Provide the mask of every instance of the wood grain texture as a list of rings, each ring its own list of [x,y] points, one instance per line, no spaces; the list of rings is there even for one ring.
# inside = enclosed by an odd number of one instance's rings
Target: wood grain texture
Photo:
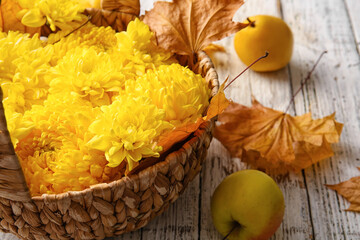
[[[351,20],[348,16],[343,0],[301,1],[283,1],[282,7],[285,20],[288,21],[294,32],[296,44],[293,60],[290,66],[292,83],[295,90],[299,87],[300,81],[306,74],[320,53],[325,49],[329,51],[314,73],[310,82],[295,100],[295,110],[298,115],[311,111],[315,118],[324,116],[336,111],[338,120],[345,124],[340,144],[334,145],[335,156],[319,163],[305,171],[306,180],[310,202],[312,219],[314,226],[315,239],[360,239],[360,215],[344,211],[348,204],[332,190],[327,189],[324,185],[339,182],[359,174],[355,167],[360,165],[358,159],[360,154],[358,137],[360,133],[359,118],[359,100],[358,93],[360,89],[359,78],[360,74],[359,61],[359,56],[357,52]]]
[[[142,229],[142,239],[170,239],[174,240],[191,239],[198,239],[198,225],[199,213],[198,209],[200,192],[199,184],[199,176],[197,176],[175,203],[171,205],[168,210],[164,212],[164,213]]]
[[[15,236],[15,235],[8,233],[4,233],[0,232],[0,239],[3,240],[18,240],[20,239]]]
[[[315,118],[322,117],[336,111],[336,119],[345,124],[340,143],[334,146],[335,156],[321,162],[299,174],[291,174],[285,177],[274,177],[285,195],[286,209],[284,221],[271,240],[293,240],[316,239],[336,240],[340,239],[355,240],[360,239],[360,214],[343,211],[350,205],[333,191],[326,188],[323,184],[334,184],[359,175],[356,167],[360,166],[360,96],[360,59],[359,54],[360,32],[360,2],[356,0],[267,0],[248,0],[236,15],[236,20],[243,20],[248,16],[260,14],[269,14],[283,17],[294,33],[295,45],[293,58],[289,67],[274,73],[261,73],[247,72],[226,91],[227,96],[242,104],[250,105],[251,93],[266,106],[280,110],[284,110],[292,94],[298,87],[322,50],[327,49],[329,52],[319,65],[306,87],[296,98],[290,113],[298,115],[311,111]],[[106,240],[169,239],[223,239],[213,227],[210,211],[210,198],[214,190],[224,177],[235,171],[248,167],[238,159],[232,159],[224,147],[215,139],[211,144],[206,162],[201,173],[188,187],[184,194],[161,215],[143,229],[114,238],[110,238]],[[215,53],[213,60],[222,81],[229,75],[231,79],[244,68],[233,49],[232,37],[218,42],[226,48],[227,53]],[[154,0],[141,0],[141,13],[151,8]],[[18,240],[14,235],[0,233],[0,240]]]
[[[358,52],[360,55],[360,13],[360,5],[358,0],[344,0],[345,6],[346,4],[346,9],[350,18],[351,27],[355,37],[355,43],[357,47]]]
[[[285,110],[291,98],[291,84],[289,80],[289,70],[286,68],[273,73],[257,73],[249,71],[237,80],[225,93],[236,102],[250,106],[251,94],[266,106],[281,110]],[[284,177],[272,176],[279,184],[284,194],[286,205],[284,220],[282,224],[272,239],[310,239],[312,236],[312,230],[307,201],[307,195],[302,174],[291,174]],[[211,146],[209,156],[202,172],[203,181],[201,187],[202,198],[201,213],[201,230],[200,239],[221,239],[220,235],[215,230],[212,223],[210,211],[210,200],[212,192],[225,176],[242,169],[246,168],[245,164],[241,163],[239,159],[231,159],[226,149],[219,143],[214,141]],[[220,81],[224,79],[229,75],[231,79],[237,75],[245,67],[238,58],[233,48],[233,37],[218,42],[227,49],[227,53],[218,53],[213,57],[215,65],[220,77]],[[262,14],[272,15],[281,17],[281,8],[278,1],[273,0],[269,1],[253,0],[245,3],[236,14],[235,19],[242,21],[247,17]]]

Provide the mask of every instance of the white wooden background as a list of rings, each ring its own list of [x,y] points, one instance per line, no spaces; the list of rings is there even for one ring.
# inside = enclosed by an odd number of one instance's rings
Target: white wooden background
[[[257,73],[248,71],[226,91],[227,96],[239,103],[249,105],[251,93],[266,106],[284,111],[293,93],[323,50],[328,50],[309,82],[296,99],[289,113],[299,115],[311,111],[316,118],[322,117],[336,111],[336,119],[345,124],[340,143],[334,145],[335,156],[311,167],[298,174],[290,174],[284,177],[273,176],[284,193],[286,205],[284,221],[271,240],[302,240],[306,239],[335,240],[352,240],[360,239],[360,214],[343,211],[350,205],[333,191],[326,188],[323,184],[334,184],[360,174],[356,167],[360,166],[360,29],[360,0],[248,0],[237,13],[235,20],[245,20],[249,15],[266,14],[282,17],[290,26],[294,34],[295,44],[294,52],[290,65],[284,69],[273,73]],[[184,193],[168,210],[145,227],[135,232],[106,240],[157,239],[202,239],[217,240],[222,239],[213,226],[210,213],[210,199],[214,190],[224,177],[237,171],[248,167],[237,159],[232,159],[227,151],[217,140],[213,140],[209,150],[207,159],[200,175],[192,182]],[[233,37],[218,42],[226,48],[227,53],[216,53],[213,59],[221,81],[229,75],[232,80],[244,67],[237,57],[233,47]],[[18,240],[13,234],[0,234],[0,240]],[[149,10],[152,6],[153,0],[142,0],[142,7]]]

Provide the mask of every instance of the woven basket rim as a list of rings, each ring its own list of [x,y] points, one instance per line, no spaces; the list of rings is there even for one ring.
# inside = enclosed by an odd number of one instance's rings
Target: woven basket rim
[[[85,189],[78,191],[68,191],[63,193],[43,194],[39,196],[31,196],[31,200],[40,201],[48,199],[54,199],[54,197],[57,199],[61,199],[69,195],[81,195],[85,194],[90,191],[90,193],[94,189],[105,187],[113,187],[122,183],[122,182],[126,183],[126,181],[135,179],[140,178],[141,175],[145,175],[147,172],[151,172],[162,167],[162,165],[169,164],[173,158],[168,157],[173,153],[181,151],[183,147],[195,138],[200,138],[201,135],[206,134],[206,131],[204,131],[204,128],[208,127],[213,120],[208,120],[200,125],[199,129],[198,129],[193,133],[194,137],[183,143],[182,148],[181,148],[168,154],[166,158],[162,161],[156,163],[144,169],[137,173],[133,174],[129,176],[124,176],[117,180],[106,183],[100,183],[92,185]],[[218,92],[219,86],[219,82],[217,78],[215,78],[215,85],[208,87],[212,87],[211,91],[210,100]],[[207,59],[211,64],[211,68],[215,69],[211,60],[209,56],[203,51],[198,51],[197,55]],[[197,60],[197,65],[199,62]],[[196,68],[196,64],[194,67]]]
[[[44,200],[49,199],[53,200],[54,198],[59,199],[63,199],[64,197],[68,197],[68,195],[83,195],[96,189],[100,188],[111,188],[126,182],[138,179],[143,175],[144,175],[148,172],[155,172],[165,166],[162,165],[168,165],[174,159],[169,156],[173,153],[184,151],[184,146],[189,144],[189,142],[194,141],[194,139],[198,139],[202,135],[206,134],[205,128],[209,127],[210,123],[213,120],[208,120],[200,125],[199,129],[194,132],[194,137],[185,142],[180,149],[172,152],[162,161],[158,162],[157,163],[146,168],[135,174],[128,176],[124,176],[117,180],[107,183],[100,183],[92,185],[85,189],[78,191],[68,191],[63,193],[43,194],[40,196],[32,196],[30,200],[40,201]]]

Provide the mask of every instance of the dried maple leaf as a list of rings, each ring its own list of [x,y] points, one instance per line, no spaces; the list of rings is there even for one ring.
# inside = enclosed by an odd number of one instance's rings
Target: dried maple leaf
[[[103,26],[105,27],[110,26],[116,31],[122,31],[126,30],[128,23],[133,20],[137,17],[137,15],[115,11],[111,11],[102,9],[91,8],[87,8],[84,13],[89,16],[91,16],[90,22],[99,27]]]
[[[225,48],[223,46],[215,44],[210,44],[204,48],[203,51],[210,57],[213,62],[216,62],[216,59],[214,59],[214,53],[219,52],[226,52]]]
[[[356,177],[354,177],[348,180],[335,185],[325,185],[331,189],[336,191],[347,200],[350,202],[350,207],[346,210],[351,211],[360,212],[360,176]]]
[[[175,0],[172,2],[155,2],[153,9],[145,13],[144,22],[149,25],[152,31],[156,33],[158,45],[167,50],[178,54],[191,56],[195,53],[203,49],[212,42],[219,40],[232,34],[248,25],[241,23],[236,23],[232,21],[233,16],[239,7],[243,4],[243,0]]]
[[[163,150],[163,152],[165,152],[170,149],[173,145],[179,142],[183,141],[200,127],[201,124],[206,121],[202,118],[200,118],[194,123],[188,124],[184,126],[176,128],[160,137],[160,138],[157,145],[162,146]]]
[[[102,0],[101,3],[101,8],[107,10],[112,11],[116,11],[124,13],[132,14],[138,16],[139,16],[140,12],[140,1],[138,0]]]
[[[3,32],[7,32],[10,30],[15,31],[19,31],[24,33],[28,33],[32,35],[36,33],[40,34],[41,30],[41,28],[36,28],[28,27],[24,25],[21,23],[21,19],[18,19],[16,15],[22,9],[19,5],[15,0],[3,0],[1,1],[0,10],[0,28],[1,28]]]
[[[103,26],[105,27],[110,26],[117,31],[122,31],[126,30],[128,23],[138,17],[140,13],[140,4],[139,0],[103,0],[101,3],[101,9],[92,8],[88,8],[85,10],[85,14],[91,16],[91,22],[95,25],[100,27]]]
[[[294,117],[279,111],[264,107],[253,98],[252,107],[248,107],[235,103],[230,103],[230,105],[219,117],[220,125],[216,127],[214,136],[222,142],[225,147],[229,150],[232,156],[238,157],[256,167],[270,171],[280,173],[285,173],[289,171],[298,171],[333,155],[331,144],[339,141],[343,125],[334,120],[334,114],[321,119],[313,120],[310,113]]]
[[[226,97],[224,91],[225,86],[228,80],[227,78],[220,87],[217,94],[211,99],[209,106],[207,110],[207,115],[202,119],[207,120],[209,120],[223,112],[228,106],[229,106],[230,102]]]
[[[204,48],[203,51],[209,56],[213,55],[213,53],[218,52],[226,52],[225,48],[223,46],[215,44],[210,44]]]

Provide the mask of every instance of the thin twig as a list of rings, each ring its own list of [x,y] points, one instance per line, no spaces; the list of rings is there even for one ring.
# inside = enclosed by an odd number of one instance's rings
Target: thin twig
[[[247,67],[238,75],[232,80],[224,87],[224,90],[229,86],[239,77],[246,71],[255,64],[262,59],[266,58],[269,54],[268,52],[265,52],[265,55],[260,57],[252,63]]]
[[[61,38],[53,43],[54,44],[59,42],[62,38],[66,38],[67,37],[71,34],[83,27],[91,20],[92,16],[88,16],[88,20],[82,24],[78,27],[72,30],[72,31]]]
[[[297,94],[302,90],[304,86],[308,81],[310,79],[313,72],[323,56],[323,55],[327,53],[327,51],[326,50],[321,53],[321,54],[318,58],[316,62],[312,68],[309,72],[307,76],[304,81],[301,81],[301,84],[299,88],[292,97],[284,113],[286,114],[287,113]]]

